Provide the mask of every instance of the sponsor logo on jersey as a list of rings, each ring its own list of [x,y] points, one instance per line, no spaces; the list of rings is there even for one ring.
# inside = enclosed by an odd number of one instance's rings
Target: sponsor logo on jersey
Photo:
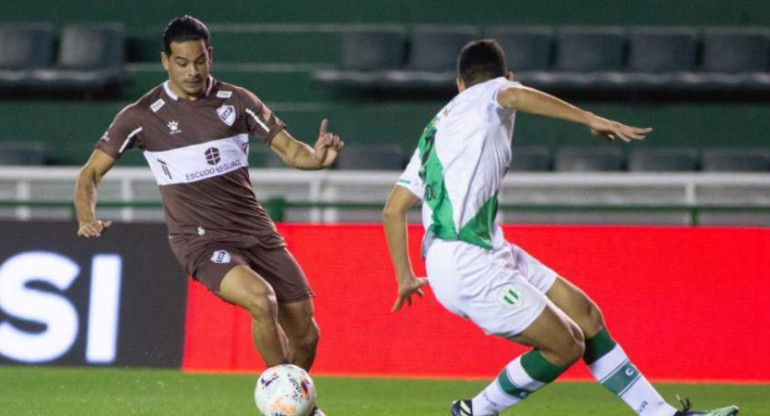
[[[517,309],[521,307],[524,303],[524,299],[523,295],[519,289],[512,285],[506,285],[499,293],[498,298],[501,303],[506,307],[510,309]]]
[[[205,157],[208,164],[213,166],[218,164],[221,160],[219,149],[215,147],[210,147],[212,148],[208,148],[205,152]]]
[[[211,259],[212,262],[220,264],[226,264],[230,262],[231,261],[231,257],[229,253],[227,251],[223,250],[220,250],[213,252]]]
[[[232,95],[232,91],[218,91],[216,95],[217,98],[222,98],[226,99],[231,97]]]
[[[232,126],[235,121],[236,115],[234,106],[230,105],[223,105],[216,109],[218,116],[223,122],[229,126]]]
[[[155,113],[157,113],[159,109],[163,107],[165,105],[165,101],[163,99],[159,99],[153,103],[150,107],[151,110]]]
[[[165,161],[158,159],[158,161],[160,164],[164,173],[170,180],[173,179],[167,164]]]
[[[179,127],[179,123],[176,121],[171,120],[167,125],[169,129],[169,134],[177,134],[182,132]]]

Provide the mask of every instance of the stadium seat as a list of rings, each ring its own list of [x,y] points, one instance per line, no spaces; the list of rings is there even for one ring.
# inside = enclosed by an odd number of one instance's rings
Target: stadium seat
[[[399,145],[395,144],[372,144],[370,145],[346,145],[344,149],[340,154],[335,165],[337,169],[346,170],[400,170],[404,168],[406,160],[403,148]]]
[[[23,86],[27,81],[31,70],[50,67],[53,63],[54,29],[52,24],[46,23],[32,23],[30,24],[6,24],[0,25],[0,87],[16,87]]]
[[[730,73],[738,73],[761,72],[767,71],[770,63],[770,41],[767,30],[750,28],[743,29],[737,28],[712,28],[705,31],[703,35],[703,71],[707,72]]]
[[[625,42],[624,29],[615,27],[565,27],[557,34],[557,44],[555,69],[559,71],[584,73],[602,71],[616,71],[622,68]]]
[[[409,69],[419,71],[450,71],[455,72],[458,54],[463,46],[475,38],[478,32],[475,27],[463,26],[416,26],[412,31],[410,38]]]
[[[497,40],[506,54],[508,68],[514,72],[523,71],[542,71],[548,68],[552,55],[552,30],[548,27],[541,26],[521,27],[512,27],[501,26],[490,28],[486,33],[487,37]]]
[[[696,58],[697,34],[695,30],[690,28],[657,28],[646,27],[642,28],[635,28],[630,31],[629,42],[629,54],[627,70],[633,72],[658,73],[682,71],[691,71],[695,68]]]
[[[717,148],[703,150],[701,160],[702,170],[710,172],[766,172],[770,170],[770,150],[766,149],[745,149],[723,148]]]
[[[608,171],[621,171],[623,168],[624,157],[621,149],[614,146],[607,146],[577,147],[567,146],[557,150],[555,157],[554,166],[556,171],[577,172]]]
[[[512,159],[509,168],[509,172],[540,172],[549,170],[551,161],[549,149],[545,146],[518,146],[514,145],[512,151]]]
[[[107,87],[121,84],[124,80],[124,49],[125,30],[123,24],[68,25],[63,29],[56,68],[49,70],[42,70],[33,72],[33,81],[37,87],[57,88],[77,88],[89,90],[102,90]]]
[[[0,165],[42,165],[46,163],[45,152],[45,147],[44,143],[36,141],[0,141]]]
[[[698,150],[690,148],[633,148],[629,154],[628,161],[628,170],[634,172],[691,172],[697,170],[698,156]]]
[[[406,31],[401,29],[391,29],[389,30],[365,30],[342,33],[342,58],[341,65],[343,70],[362,70],[369,71],[398,68],[405,64],[407,40]]]

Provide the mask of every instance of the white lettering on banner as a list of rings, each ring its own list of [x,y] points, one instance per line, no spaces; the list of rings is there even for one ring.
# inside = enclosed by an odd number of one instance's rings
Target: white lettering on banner
[[[80,329],[77,311],[72,302],[62,293],[39,290],[27,286],[32,282],[42,282],[53,286],[61,292],[65,292],[73,284],[80,272],[80,267],[71,259],[58,253],[37,251],[15,254],[0,265],[0,309],[8,315],[23,320],[37,323],[45,327],[44,331],[26,332],[8,321],[0,322],[0,355],[25,363],[40,363],[55,360],[69,352],[74,344]],[[88,326],[86,342],[86,361],[90,363],[114,363],[117,351],[117,342],[122,261],[119,255],[111,254],[98,254],[92,258],[91,290],[88,308]]]
[[[92,261],[91,285],[88,321],[88,338],[86,348],[86,361],[93,363],[111,363],[116,359],[119,316],[122,260],[119,255],[111,254],[95,255]]]
[[[27,283],[34,281],[42,281],[64,291],[71,286],[80,271],[79,266],[67,257],[55,253],[45,252],[28,252],[16,255],[5,261],[0,268],[0,306],[7,314],[26,320],[42,324],[46,328],[42,332],[34,333],[22,331],[9,322],[0,322],[0,354],[19,361],[34,363],[55,360],[67,352],[75,342],[78,331],[78,317],[74,306],[62,295],[33,289],[26,287]]]
[[[248,145],[248,134],[240,134],[235,136],[210,141],[159,152],[145,151],[144,154],[159,186],[190,183],[225,174],[241,168],[248,168],[248,156],[243,150],[244,145]],[[206,156],[212,147],[217,149],[219,158],[214,166],[208,164],[212,159]]]

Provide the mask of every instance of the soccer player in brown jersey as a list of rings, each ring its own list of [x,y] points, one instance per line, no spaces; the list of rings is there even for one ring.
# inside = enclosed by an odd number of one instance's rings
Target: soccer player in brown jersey
[[[142,150],[159,186],[172,250],[188,274],[222,299],[245,309],[252,317],[253,342],[267,366],[290,362],[308,370],[313,364],[319,337],[311,296],[312,292],[301,269],[286,247],[283,239],[253,193],[248,172],[249,133],[272,150],[290,167],[312,170],[328,168],[335,161],[343,143],[338,136],[327,131],[327,120],[322,120],[317,141],[312,147],[292,137],[283,124],[255,95],[246,89],[219,81],[211,76],[212,50],[209,31],[201,21],[188,15],[171,21],[165,29],[161,62],[168,75],[168,80],[119,112],[96,146],[80,173],[75,190],[75,205],[81,238],[100,237],[113,223],[98,219],[95,212],[98,186],[101,179],[128,149],[137,148]],[[324,415],[315,408],[313,415]]]

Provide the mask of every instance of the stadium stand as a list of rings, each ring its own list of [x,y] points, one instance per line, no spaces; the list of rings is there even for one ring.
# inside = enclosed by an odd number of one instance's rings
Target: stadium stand
[[[38,23],[20,24],[0,24],[0,90],[16,89],[28,85],[32,70],[50,67],[53,63],[54,31],[53,25],[49,23]]]
[[[541,172],[550,170],[551,158],[549,149],[545,146],[530,145],[528,146],[516,146],[515,150],[512,154],[512,158],[508,172]]]
[[[400,170],[404,168],[406,164],[406,156],[402,147],[396,144],[381,144],[359,145],[347,145],[336,162],[336,168],[343,170]]]
[[[702,156],[702,170],[708,172],[766,172],[770,171],[770,151],[767,149],[744,149],[724,148],[704,149]]]
[[[628,159],[628,170],[631,172],[692,172],[696,171],[698,163],[698,150],[691,148],[634,148],[629,152]]]
[[[579,147],[567,146],[561,148],[556,151],[554,162],[554,170],[562,172],[582,172],[619,171],[623,170],[624,162],[624,158],[623,151],[617,147],[605,147],[591,146]]]

